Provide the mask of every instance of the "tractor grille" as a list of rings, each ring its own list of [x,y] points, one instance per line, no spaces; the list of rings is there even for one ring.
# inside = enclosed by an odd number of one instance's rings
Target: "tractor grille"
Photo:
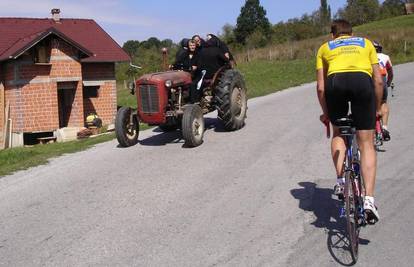
[[[141,101],[141,106],[142,112],[147,113],[158,113],[159,111],[159,97],[157,87],[153,85],[142,85],[140,86],[139,86]]]

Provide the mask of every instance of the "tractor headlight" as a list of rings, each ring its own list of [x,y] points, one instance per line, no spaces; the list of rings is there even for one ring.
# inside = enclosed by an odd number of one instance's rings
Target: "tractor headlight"
[[[165,82],[165,86],[169,88],[172,87],[172,81],[170,80],[166,80]]]

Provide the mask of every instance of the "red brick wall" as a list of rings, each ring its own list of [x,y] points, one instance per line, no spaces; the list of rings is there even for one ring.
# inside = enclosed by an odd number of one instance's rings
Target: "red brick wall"
[[[81,67],[78,57],[78,50],[65,42],[55,39],[51,41],[52,46],[51,57],[51,61],[52,65],[50,75],[51,78],[66,78],[71,77],[75,78],[76,77],[81,78],[82,74]]]
[[[56,84],[52,83],[46,83],[42,84],[34,84],[22,87],[20,90],[21,91],[20,96],[22,115],[19,119],[19,124],[14,127],[15,131],[29,132],[44,131],[52,131],[55,129],[59,128],[59,120],[57,114],[58,114],[57,93]]]
[[[116,91],[115,68],[114,63],[90,63],[82,65],[82,74],[84,80],[100,81],[103,83],[100,86],[97,98],[90,98],[84,99],[84,103],[85,117],[90,113],[96,113],[102,120],[104,124],[109,124],[113,123],[116,115],[117,108],[116,95]]]

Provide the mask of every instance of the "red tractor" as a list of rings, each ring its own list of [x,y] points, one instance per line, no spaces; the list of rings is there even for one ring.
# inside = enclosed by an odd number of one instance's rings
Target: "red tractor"
[[[196,104],[189,104],[190,86],[192,82],[191,74],[185,71],[175,70],[143,75],[135,83],[130,85],[131,94],[135,94],[137,98],[137,111],[127,106],[119,109],[116,117],[115,128],[117,139],[121,146],[126,147],[134,145],[138,142],[139,128],[139,121],[152,125],[158,125],[162,131],[170,131],[181,129],[183,138],[187,147],[195,147],[202,144],[205,127],[203,115],[217,109],[219,119],[223,122],[225,129],[231,131],[244,127],[247,109],[247,100],[245,83],[241,74],[236,70],[228,66],[224,66],[215,74],[213,79],[200,82],[199,86],[202,91],[202,100]]]

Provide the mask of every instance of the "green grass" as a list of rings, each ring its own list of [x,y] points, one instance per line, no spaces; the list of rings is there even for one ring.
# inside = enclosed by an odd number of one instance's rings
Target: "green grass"
[[[133,108],[137,108],[137,103],[136,96],[130,94],[130,90],[125,88],[124,89],[124,85],[120,83],[117,83],[117,102],[118,106],[128,106]]]
[[[261,96],[272,93],[276,91],[309,82],[313,81],[315,78],[315,60],[305,60],[284,61],[266,61],[262,60],[249,63],[240,64],[238,68],[243,74],[247,84],[249,98],[254,97]]]
[[[103,135],[92,138],[85,139],[77,141],[73,141],[62,143],[56,143],[45,145],[36,145],[32,147],[22,147],[3,150],[0,151],[0,176],[7,175],[19,170],[22,170],[47,163],[50,158],[56,157],[65,154],[72,153],[88,149],[89,148],[96,144],[108,141],[113,140],[115,136],[112,132],[111,134]]]
[[[400,30],[405,28],[409,28],[413,27],[414,23],[414,14],[410,15],[407,15],[376,21],[366,24],[355,27],[354,30],[356,32],[362,32],[362,33],[370,31],[379,31],[383,30],[396,29]]]

